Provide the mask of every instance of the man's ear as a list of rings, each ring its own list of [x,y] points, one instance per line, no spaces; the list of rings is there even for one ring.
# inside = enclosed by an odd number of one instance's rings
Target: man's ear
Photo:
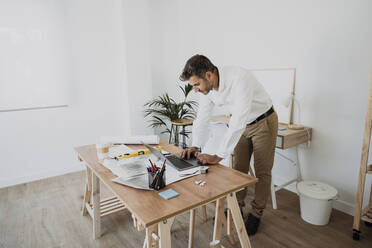
[[[205,74],[205,79],[207,79],[209,81],[211,78],[213,73],[209,71],[208,70]]]

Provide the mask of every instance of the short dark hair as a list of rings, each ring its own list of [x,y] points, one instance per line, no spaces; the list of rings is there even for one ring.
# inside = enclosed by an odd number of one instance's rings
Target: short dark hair
[[[190,80],[188,79],[193,76],[197,76],[201,78],[205,78],[205,73],[208,71],[214,72],[215,68],[216,70],[217,68],[206,56],[197,54],[193,56],[186,62],[186,63],[182,73],[179,78],[182,81]]]

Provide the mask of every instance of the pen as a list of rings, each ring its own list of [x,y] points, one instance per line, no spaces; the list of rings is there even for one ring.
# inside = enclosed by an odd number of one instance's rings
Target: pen
[[[150,158],[149,160],[154,171],[156,171],[157,168],[155,163],[152,162]]]
[[[161,187],[160,183],[161,184],[164,184],[165,182],[161,180],[163,180],[163,176],[165,168],[166,159],[165,159],[162,166],[160,170],[157,171],[156,175],[154,180],[155,182],[154,186],[157,188],[157,187]]]

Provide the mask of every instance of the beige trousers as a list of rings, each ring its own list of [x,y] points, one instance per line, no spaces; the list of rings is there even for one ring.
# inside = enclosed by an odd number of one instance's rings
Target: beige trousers
[[[276,111],[263,120],[251,125],[247,125],[245,130],[234,150],[233,157],[233,168],[244,173],[248,174],[252,152],[254,155],[254,165],[255,175],[259,180],[255,186],[255,199],[251,202],[252,210],[252,214],[260,218],[262,215],[271,191],[271,171],[273,166],[277,133],[278,129],[278,117]],[[240,205],[244,207],[244,199],[246,195],[246,189],[245,189],[237,193],[237,198]]]

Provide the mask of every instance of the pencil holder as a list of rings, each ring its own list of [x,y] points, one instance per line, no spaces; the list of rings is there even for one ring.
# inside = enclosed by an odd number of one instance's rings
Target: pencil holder
[[[161,174],[160,170],[156,172],[148,172],[148,177],[149,187],[156,190],[159,190],[165,187],[166,186],[165,175],[165,169]]]

